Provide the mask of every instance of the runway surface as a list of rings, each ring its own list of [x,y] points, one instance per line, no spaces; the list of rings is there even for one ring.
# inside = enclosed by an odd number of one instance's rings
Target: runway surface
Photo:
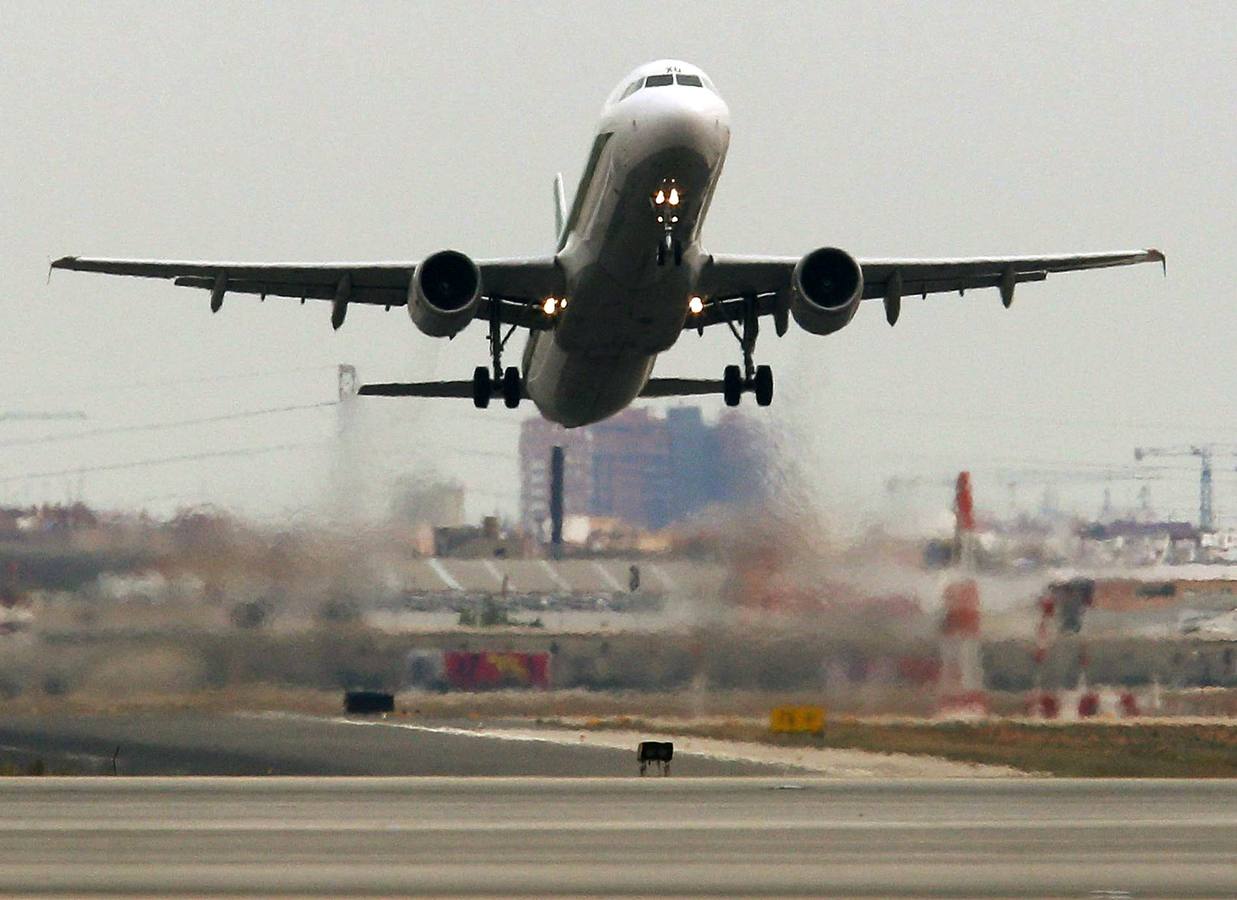
[[[236,894],[545,896],[558,895],[968,897],[1237,897],[1237,782],[982,780],[854,782],[814,779],[333,779],[15,778],[0,781],[0,891],[25,894]]]
[[[635,741],[622,748],[533,740],[499,740],[448,727],[386,727],[381,720],[348,720],[289,715],[223,715],[180,713],[145,713],[120,716],[0,716],[0,758],[22,769],[41,759],[53,774],[111,774],[114,753],[118,775],[163,775],[480,776],[630,776],[636,774]],[[796,767],[680,753],[672,763],[676,777],[776,774],[799,771]],[[478,723],[460,723],[476,729]]]

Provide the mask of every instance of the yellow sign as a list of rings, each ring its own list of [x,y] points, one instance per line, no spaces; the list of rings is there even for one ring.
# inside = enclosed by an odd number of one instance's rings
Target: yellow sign
[[[774,708],[770,713],[770,731],[776,733],[819,733],[823,731],[825,720],[825,712],[823,708],[814,706],[785,706]]]

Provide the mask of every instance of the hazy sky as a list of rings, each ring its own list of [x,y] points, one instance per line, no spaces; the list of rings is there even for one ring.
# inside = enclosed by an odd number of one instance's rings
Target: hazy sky
[[[234,296],[212,317],[205,294],[164,283],[59,272],[46,284],[47,259],[64,254],[247,260],[413,259],[448,246],[480,256],[541,253],[552,249],[551,177],[579,178],[603,97],[636,64],[668,55],[705,67],[732,108],[732,148],[703,237],[712,251],[798,253],[829,243],[863,256],[1023,253],[1159,247],[1169,255],[1167,280],[1153,267],[1061,276],[1020,288],[1012,311],[1004,312],[994,291],[907,301],[897,329],[886,326],[879,302],[866,304],[850,327],[830,337],[764,335],[757,358],[774,366],[778,392],[772,410],[749,411],[774,423],[833,511],[882,509],[888,475],[943,477],[964,466],[976,469],[981,505],[1005,505],[1008,489],[984,470],[1046,462],[1130,465],[1135,445],[1237,440],[1236,6],[1230,3],[839,4],[29,3],[0,0],[0,300],[7,369],[0,412],[84,410],[85,422],[0,422],[0,500],[24,502],[79,496],[95,504],[158,509],[204,500],[276,517],[313,515],[343,486],[377,505],[392,477],[432,467],[469,485],[471,513],[515,509],[517,424],[531,409],[475,411],[467,402],[366,400],[352,427],[353,449],[341,456],[335,408],[308,409],[173,428],[135,427],[332,400],[335,363],[354,363],[364,380],[467,377],[487,356],[479,325],[449,343],[421,336],[402,310],[354,308],[339,334],[329,328],[329,304]],[[716,378],[738,350],[724,328],[662,356],[657,373]],[[1162,512],[1197,515],[1196,464],[1150,488]],[[277,446],[282,451],[81,473],[28,475]],[[1236,456],[1226,458],[1216,505],[1237,523]],[[1102,484],[1065,484],[1062,502],[1098,509]],[[1114,501],[1132,504],[1137,485],[1114,485]],[[1018,500],[1037,503],[1042,487],[1027,484]]]

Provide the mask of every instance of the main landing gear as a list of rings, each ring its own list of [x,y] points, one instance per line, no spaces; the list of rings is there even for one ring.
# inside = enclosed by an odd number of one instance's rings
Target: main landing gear
[[[505,406],[510,409],[518,407],[523,396],[523,383],[518,368],[513,366],[504,369],[502,365],[502,351],[507,341],[514,332],[515,326],[510,327],[505,336],[501,334],[501,325],[496,312],[492,312],[489,324],[489,341],[491,357],[491,369],[481,365],[475,368],[473,379],[473,398],[476,408],[486,409],[495,394],[501,395]]]
[[[731,332],[739,342],[743,353],[743,366],[731,365],[725,367],[723,374],[723,396],[727,406],[734,407],[739,405],[742,394],[749,391],[754,394],[758,406],[765,407],[771,405],[773,394],[773,377],[771,367],[767,365],[755,365],[753,357],[759,330],[759,323],[756,296],[744,297],[743,308],[743,319],[739,328],[730,318],[726,320]]]

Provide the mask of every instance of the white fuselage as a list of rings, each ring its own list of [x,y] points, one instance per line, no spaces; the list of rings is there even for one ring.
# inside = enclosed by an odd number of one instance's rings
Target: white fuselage
[[[691,296],[705,259],[698,236],[729,146],[729,112],[700,70],[683,63],[667,61],[642,66],[620,85],[605,106],[595,143],[561,236],[557,259],[565,275],[567,304],[557,315],[553,330],[532,333],[522,359],[526,392],[545,417],[569,427],[591,424],[618,412],[638,396],[650,377],[657,354],[671,347],[682,332]],[[659,222],[653,199],[659,186],[673,182],[680,194],[671,236],[680,251],[658,256],[668,222]],[[639,78],[679,72],[703,80],[702,85],[673,84],[642,87],[626,96],[622,93]]]

